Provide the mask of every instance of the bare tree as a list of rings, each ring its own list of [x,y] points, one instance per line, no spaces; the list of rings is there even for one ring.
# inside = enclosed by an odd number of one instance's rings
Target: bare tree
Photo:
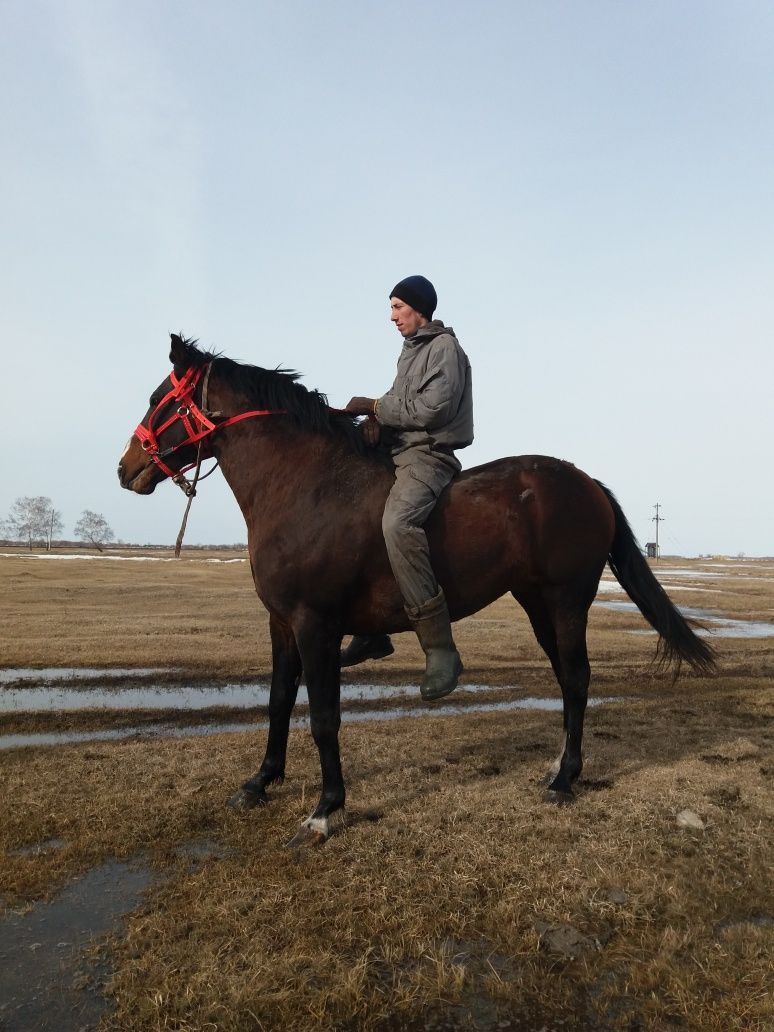
[[[61,513],[55,509],[51,500],[46,496],[25,496],[16,499],[7,518],[4,522],[4,528],[9,537],[26,542],[31,551],[34,542],[41,542],[49,551],[54,535],[60,533],[63,527]]]
[[[76,537],[95,546],[99,551],[103,551],[103,546],[114,539],[114,533],[102,514],[97,513],[90,510],[84,510],[74,528],[74,532]]]
[[[53,539],[55,535],[61,535],[63,528],[63,523],[61,513],[62,512],[55,510],[52,505],[47,514],[48,521],[47,530],[47,550],[51,550]]]

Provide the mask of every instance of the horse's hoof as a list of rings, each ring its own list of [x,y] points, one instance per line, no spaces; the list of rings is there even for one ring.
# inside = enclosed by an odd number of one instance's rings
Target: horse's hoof
[[[304,823],[297,833],[287,844],[287,848],[292,849],[306,849],[315,848],[323,845],[327,840],[327,835],[322,831],[309,826]]]
[[[268,797],[264,791],[257,792],[240,787],[227,801],[227,805],[230,809],[242,812],[250,810],[257,807],[267,805],[269,801]]]
[[[570,791],[564,791],[549,787],[544,794],[544,801],[555,805],[562,806],[572,804],[575,800],[574,794]]]

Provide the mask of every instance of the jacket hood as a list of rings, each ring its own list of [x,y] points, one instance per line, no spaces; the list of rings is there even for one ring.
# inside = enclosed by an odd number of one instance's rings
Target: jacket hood
[[[404,346],[412,347],[427,342],[437,336],[444,333],[454,337],[455,335],[453,330],[450,326],[445,326],[441,320],[435,319],[421,327],[412,335],[404,339]]]

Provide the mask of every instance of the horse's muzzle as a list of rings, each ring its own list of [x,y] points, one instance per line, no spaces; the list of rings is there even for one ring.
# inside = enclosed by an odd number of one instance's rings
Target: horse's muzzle
[[[155,465],[150,463],[137,469],[127,465],[123,458],[119,463],[117,472],[120,484],[123,488],[139,494],[147,495],[153,493],[159,480]]]

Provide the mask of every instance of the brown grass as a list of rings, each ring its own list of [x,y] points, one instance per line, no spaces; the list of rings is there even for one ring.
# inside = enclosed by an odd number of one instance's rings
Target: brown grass
[[[344,726],[340,737],[349,794],[347,822],[322,850],[299,856],[283,848],[319,792],[318,760],[308,732],[291,732],[288,779],[269,808],[240,817],[223,808],[225,798],[258,764],[265,736],[230,734],[207,739],[139,741],[0,753],[5,806],[0,829],[0,892],[13,906],[56,891],[66,880],[107,858],[145,857],[166,876],[112,944],[114,1011],[105,1028],[133,1030],[510,1028],[516,1030],[619,1029],[763,1032],[774,1027],[771,970],[774,923],[771,775],[774,641],[721,641],[721,671],[715,680],[686,676],[675,684],[647,668],[655,641],[623,633],[643,623],[636,617],[594,609],[590,636],[595,694],[626,698],[588,713],[584,779],[572,808],[544,804],[541,779],[558,743],[559,715],[530,711]],[[0,559],[4,576],[0,615],[9,633],[1,651],[3,665],[181,665],[201,676],[267,678],[268,634],[244,565],[65,563]],[[557,693],[523,616],[505,599],[460,626],[458,637],[470,681],[516,684],[523,694]],[[774,571],[765,583],[740,576],[723,582],[723,595],[677,595],[678,601],[771,619]],[[393,660],[351,672],[350,677],[416,682],[421,657],[414,641],[402,634]],[[563,924],[577,930],[580,943],[575,958],[551,951],[552,932]],[[9,851],[53,837],[66,841],[64,849],[36,856],[11,856]],[[199,863],[180,855],[180,846],[205,841],[217,844],[218,854]],[[703,818],[703,832],[678,828],[675,815],[687,807]]]

